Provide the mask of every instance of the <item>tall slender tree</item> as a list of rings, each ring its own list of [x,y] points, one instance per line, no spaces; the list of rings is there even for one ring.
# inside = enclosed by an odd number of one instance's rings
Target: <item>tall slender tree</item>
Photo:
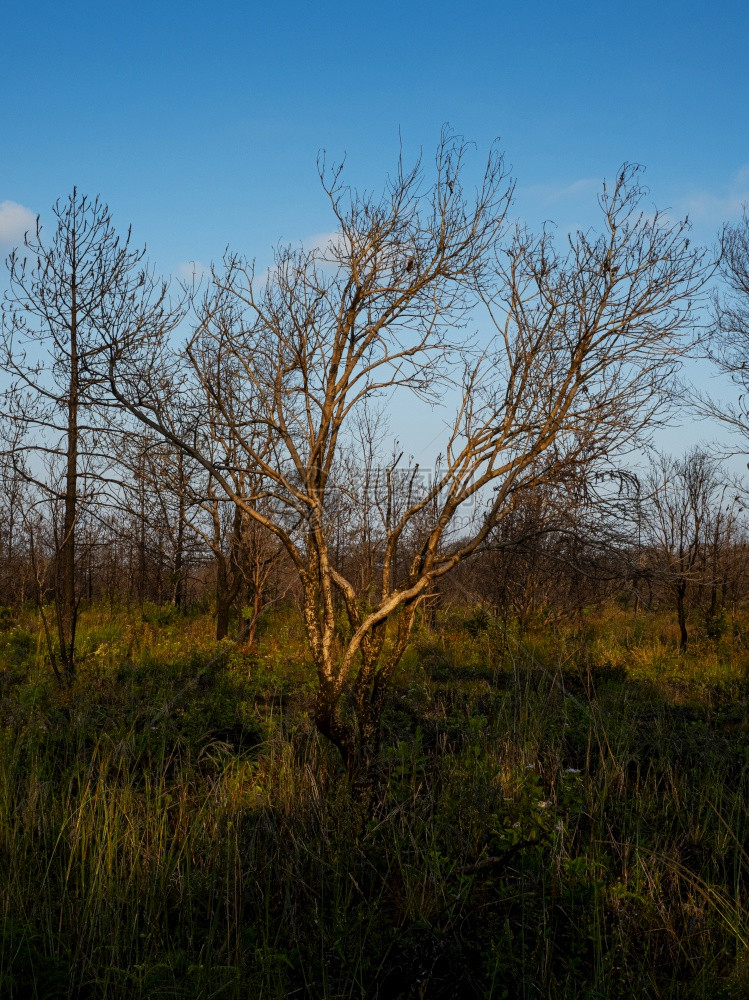
[[[111,463],[103,447],[101,386],[96,361],[111,336],[144,335],[173,328],[180,315],[180,307],[172,308],[167,300],[167,285],[157,281],[144,263],[146,250],[132,248],[130,230],[120,239],[112,223],[108,207],[97,198],[92,200],[74,191],[53,206],[54,228],[48,239],[38,218],[34,231],[26,234],[22,250],[12,252],[8,259],[9,287],[3,299],[0,326],[0,362],[8,378],[2,394],[3,408],[12,430],[6,437],[6,447],[19,474],[37,494],[37,501],[50,505],[54,544],[53,585],[57,642],[49,650],[54,665],[59,656],[61,676],[68,679],[75,673],[75,639],[80,597],[76,585],[76,530],[83,510],[101,489]]]

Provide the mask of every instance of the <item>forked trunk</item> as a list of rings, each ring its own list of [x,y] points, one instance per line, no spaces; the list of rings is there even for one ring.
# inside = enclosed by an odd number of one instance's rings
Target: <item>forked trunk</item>
[[[356,760],[356,735],[352,726],[340,718],[338,707],[338,699],[332,692],[330,685],[321,683],[317,691],[314,714],[315,723],[318,731],[334,745],[340,754],[347,772],[350,774]]]
[[[351,695],[351,713],[349,717],[341,715],[341,686],[324,678],[336,676],[336,664],[327,664],[319,673],[320,684],[315,705],[315,720],[318,730],[335,745],[341,755],[348,776],[352,800],[354,828],[358,837],[371,817],[382,793],[382,774],[380,762],[382,712],[389,683],[407,645],[417,605],[416,601],[401,609],[397,633],[392,648],[385,650],[385,621],[381,621],[366,636],[359,647],[358,668],[345,687]],[[351,647],[341,662],[350,662]]]
[[[262,590],[255,589],[252,600],[251,615],[243,627],[241,637],[242,650],[246,653],[251,653],[255,651],[257,637],[259,618],[262,602]]]

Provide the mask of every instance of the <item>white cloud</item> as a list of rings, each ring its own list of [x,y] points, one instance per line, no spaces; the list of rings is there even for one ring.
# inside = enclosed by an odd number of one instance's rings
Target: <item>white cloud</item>
[[[288,242],[280,241],[278,245],[281,250],[288,246],[294,249],[298,249],[306,253],[315,253],[319,254],[318,264],[324,271],[334,266],[327,254],[333,255],[342,238],[340,229],[328,232],[314,234],[294,242]],[[257,269],[254,276],[255,287],[260,288],[273,279],[276,271],[276,266],[272,264],[265,267]]]
[[[197,260],[179,262],[177,269],[177,273],[179,278],[184,281],[199,283],[202,278],[210,273],[210,267]]]
[[[301,244],[304,250],[326,252],[335,248],[341,239],[341,232],[337,230],[313,235],[302,240]]]
[[[27,208],[13,201],[5,200],[0,203],[0,248],[9,249],[22,243],[26,232],[35,228],[36,222],[36,215]]]

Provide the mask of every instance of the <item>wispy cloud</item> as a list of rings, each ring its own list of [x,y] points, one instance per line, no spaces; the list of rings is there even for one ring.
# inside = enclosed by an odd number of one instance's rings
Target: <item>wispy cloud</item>
[[[720,190],[693,190],[679,201],[679,209],[688,215],[695,222],[717,226],[724,222],[731,222],[740,216],[745,205],[749,204],[749,164],[738,170]]]
[[[335,249],[341,235],[339,231],[333,231],[313,234],[307,237],[286,243],[280,242],[278,247],[290,246],[306,252],[315,252],[324,257]],[[180,261],[173,270],[173,274],[182,282],[198,284],[211,275],[211,266],[198,259]],[[255,258],[254,284],[257,288],[262,287],[275,274],[275,268],[273,264],[267,264],[267,256],[265,260]],[[219,261],[217,267],[221,272],[221,262]]]
[[[517,193],[521,198],[543,205],[550,205],[580,198],[585,198],[593,193],[598,193],[601,188],[601,178],[580,178],[571,182],[556,184],[538,184],[519,187]]]
[[[596,200],[602,189],[601,178],[583,177],[571,181],[542,183],[519,187],[516,191],[516,209],[522,222],[534,229],[551,224],[560,237],[587,229],[598,222],[599,214]]]
[[[36,224],[36,215],[30,210],[17,202],[7,200],[0,202],[0,247],[4,250],[10,249],[23,242],[24,235],[28,230],[33,230]]]

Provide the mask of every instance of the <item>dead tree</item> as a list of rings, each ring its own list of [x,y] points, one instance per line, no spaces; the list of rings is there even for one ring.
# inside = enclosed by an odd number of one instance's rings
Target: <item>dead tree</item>
[[[687,615],[690,592],[709,591],[711,599],[707,619],[714,618],[718,612],[719,594],[725,574],[725,549],[729,548],[736,532],[739,496],[721,476],[719,458],[700,448],[694,448],[678,460],[662,454],[655,458],[645,479],[641,502],[640,541],[648,559],[650,575],[670,592],[675,605],[680,636],[680,650],[685,650],[688,643]]]
[[[123,408],[191,454],[244,512],[278,539],[296,568],[303,593],[306,631],[317,671],[316,723],[341,753],[358,789],[370,788],[380,737],[380,715],[389,683],[406,647],[417,608],[434,584],[481,547],[513,505],[514,496],[603,465],[651,426],[664,406],[663,390],[678,365],[692,300],[704,281],[704,255],[689,246],[686,226],[642,210],[636,169],[625,168],[601,196],[601,233],[577,233],[560,252],[547,232],[538,237],[506,224],[512,189],[499,155],[492,151],[477,190],[469,195],[463,185],[466,145],[446,134],[440,144],[429,184],[420,165],[407,172],[400,165],[380,197],[345,188],[340,169],[320,171],[337,231],[325,248],[280,250],[269,274],[258,277],[250,263],[230,254],[201,303],[196,331],[181,355],[169,355],[167,345],[112,339],[109,362],[110,390]],[[453,408],[435,475],[414,482],[406,504],[391,505],[387,465],[371,509],[378,530],[377,586],[364,593],[336,560],[334,543],[340,455],[351,443],[358,412],[376,397]],[[214,406],[217,418],[204,440],[181,439],[155,375],[171,368],[194,405]],[[231,441],[236,463],[260,473],[246,492],[213,452],[208,438]],[[483,308],[496,335],[474,341],[462,331]],[[406,562],[397,556],[413,526],[417,540]],[[345,635],[337,628],[336,598],[342,601],[349,624]],[[232,323],[215,325],[213,318],[230,307]]]
[[[2,395],[3,408],[13,428],[12,458],[17,472],[37,495],[36,502],[46,500],[54,514],[54,596],[57,648],[64,678],[71,679],[75,671],[75,638],[80,596],[76,584],[76,531],[83,510],[100,488],[110,461],[98,447],[103,420],[99,360],[112,337],[151,336],[159,327],[164,333],[172,328],[179,314],[166,308],[166,290],[143,267],[144,251],[131,248],[129,231],[121,240],[114,230],[107,205],[78,194],[75,188],[70,196],[53,207],[55,225],[50,240],[45,237],[39,219],[33,233],[27,233],[22,250],[13,252],[8,259],[9,287],[3,302],[0,332],[0,361],[8,379]]]

